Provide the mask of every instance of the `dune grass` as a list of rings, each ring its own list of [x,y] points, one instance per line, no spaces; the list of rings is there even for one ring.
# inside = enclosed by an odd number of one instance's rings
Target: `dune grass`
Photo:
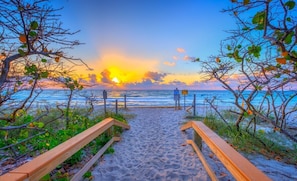
[[[214,131],[223,138],[234,148],[240,152],[251,154],[259,154],[263,155],[269,159],[273,159],[284,162],[290,164],[297,164],[297,144],[292,142],[278,132],[259,130],[254,133],[250,129],[246,130],[242,125],[238,131],[235,125],[231,123],[236,117],[229,115],[228,120],[230,121],[229,125],[220,120],[215,114],[210,114],[205,117],[201,117],[197,116],[195,120],[203,121],[208,127]]]

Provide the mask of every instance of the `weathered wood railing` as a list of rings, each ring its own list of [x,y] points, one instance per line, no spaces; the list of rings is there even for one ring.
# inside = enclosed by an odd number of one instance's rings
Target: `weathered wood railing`
[[[130,126],[122,122],[116,120],[112,118],[107,118],[92,127],[77,135],[63,143],[48,151],[42,154],[35,158],[31,161],[5,174],[0,177],[0,181],[7,181],[34,180],[38,180],[48,173],[55,169],[59,165],[97,137],[113,126],[118,126],[126,129],[130,129]],[[114,141],[118,141],[121,139],[118,137],[113,137],[109,142],[105,144],[91,160],[78,172],[72,178],[72,180],[77,180],[81,179],[83,175],[98,159]]]
[[[208,146],[212,151],[225,166],[230,172],[236,180],[253,180],[257,181],[259,180],[263,181],[272,180],[268,177],[261,171],[257,168],[238,152],[227,143],[220,137],[210,129],[206,125],[199,121],[190,121],[181,127],[182,132],[183,131],[192,127],[197,134],[198,134],[199,138],[203,140]],[[212,180],[217,180],[216,176],[207,163],[205,159],[200,151],[201,147],[199,149],[195,142],[191,140],[188,140],[187,143],[192,145],[202,162]]]

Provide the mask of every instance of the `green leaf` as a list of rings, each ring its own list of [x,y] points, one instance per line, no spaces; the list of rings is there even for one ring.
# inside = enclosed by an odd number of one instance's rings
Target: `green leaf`
[[[256,90],[260,90],[260,91],[264,88],[262,86],[258,85],[255,86]]]
[[[50,174],[47,174],[41,178],[41,181],[46,181],[51,180],[51,178]]]
[[[90,178],[92,176],[92,172],[88,171],[83,175],[83,178]]]
[[[238,63],[242,62],[243,59],[241,58],[237,58],[235,59]]]
[[[289,16],[286,20],[289,22],[291,22],[291,18]]]
[[[26,138],[30,135],[29,134],[27,130],[21,130],[20,135],[21,137]]]
[[[278,30],[277,29],[274,33],[276,36],[279,41],[282,37],[283,37],[284,33]]]
[[[287,60],[291,60],[291,56],[289,55],[287,55],[283,57]]]
[[[260,24],[254,28],[257,30],[263,30],[264,28],[264,24]]]
[[[233,53],[229,53],[226,55],[230,58],[233,58]]]
[[[292,57],[293,55],[296,59],[297,57],[297,52],[293,50],[292,52],[291,50]]]
[[[29,34],[31,37],[36,37],[37,35],[38,34],[34,31],[30,31]]]
[[[292,43],[292,39],[294,35],[294,32],[293,31],[289,33],[286,37],[284,41],[286,44],[291,44]]]
[[[38,27],[38,23],[36,21],[32,21],[31,24],[31,28],[32,30],[36,30]]]
[[[261,12],[259,12],[253,17],[252,22],[253,24],[257,24],[260,25],[264,24],[264,21],[266,13],[263,11]]]
[[[249,46],[248,49],[248,53],[249,55],[253,55],[254,57],[259,58],[260,57],[261,47],[262,46],[251,45],[253,46]]]
[[[44,127],[44,123],[42,122],[38,122],[37,125],[39,128],[43,128]]]
[[[45,72],[41,72],[41,76],[40,74],[41,78],[47,78],[49,73],[46,71]]]
[[[22,45],[21,44],[20,48],[27,48],[27,44],[26,43]]]
[[[25,52],[21,49],[18,49],[18,53],[22,56],[25,56]]]
[[[280,78],[281,74],[277,74],[273,77],[277,78]]]
[[[241,29],[245,31],[249,30],[249,27],[245,27],[243,28]]]
[[[295,7],[295,1],[289,1],[285,3],[285,7],[286,5],[290,11],[291,10]]]
[[[227,50],[230,50],[228,51],[232,50],[231,46],[229,45],[227,45]]]
[[[250,0],[244,0],[243,3],[245,5],[249,4],[250,2]]]
[[[41,59],[41,62],[45,62],[44,63],[48,61],[45,59]]]

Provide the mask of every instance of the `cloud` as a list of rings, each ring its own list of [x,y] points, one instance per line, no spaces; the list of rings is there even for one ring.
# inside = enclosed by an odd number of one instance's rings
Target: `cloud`
[[[144,79],[147,79],[159,82],[162,82],[164,77],[168,74],[164,73],[161,73],[148,71],[148,73],[147,71],[144,75]]]
[[[163,62],[164,65],[171,66],[172,67],[176,65],[176,62],[171,62],[165,61],[167,62]]]
[[[138,82],[125,84],[125,88],[127,89],[136,90],[151,90],[163,88],[164,87],[160,85],[159,82],[153,82],[153,81],[149,79],[146,79],[141,82]]]
[[[121,82],[122,83],[126,83],[141,82],[143,79],[143,74],[148,71],[157,71],[160,65],[161,64],[159,59],[151,58],[146,58],[135,56],[131,56],[119,51],[113,50],[115,51],[109,50],[103,50],[99,53],[101,53],[100,59],[96,60],[92,65],[92,67],[95,67],[95,71],[98,72],[98,81],[100,82],[101,76],[106,82],[110,82],[108,80],[112,79],[116,76]],[[109,76],[107,76],[105,71],[104,75],[100,75],[100,72],[104,72],[104,69],[107,69],[109,72]]]
[[[96,74],[88,74],[89,82],[92,83],[97,83],[97,79]]]
[[[174,59],[172,60],[178,60],[178,57],[176,56],[171,57]]]
[[[104,68],[103,72],[100,73],[101,77],[102,75],[101,82],[106,83],[107,83],[111,84],[112,82],[111,77],[110,79],[110,74],[111,74],[109,70],[105,69]]]
[[[188,61],[188,60],[193,61],[197,58],[193,57],[191,57],[187,55],[185,56],[184,56],[183,60]]]
[[[176,48],[177,52],[181,53],[185,53],[185,50],[182,48],[177,48],[177,50]]]

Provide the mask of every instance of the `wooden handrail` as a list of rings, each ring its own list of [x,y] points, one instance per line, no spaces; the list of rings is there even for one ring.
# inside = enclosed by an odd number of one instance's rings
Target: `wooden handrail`
[[[181,127],[182,132],[183,131],[192,127],[195,131],[209,147],[212,151],[232,174],[236,180],[254,180],[268,181],[272,180],[268,177],[261,171],[250,162],[238,152],[233,148],[214,132],[209,128],[201,121],[190,121]]]
[[[61,144],[50,150],[42,154],[35,158],[31,161],[1,176],[0,177],[0,181],[29,180],[38,180],[48,173],[54,169],[59,165],[97,137],[106,131],[106,130],[115,125],[126,129],[130,129],[130,126],[126,124],[116,120],[112,118],[107,118],[81,133],[75,136]],[[114,141],[118,141],[119,139],[115,137]]]
[[[199,148],[195,143],[193,140],[187,140],[187,143],[192,145],[193,148],[197,154],[200,159],[201,162],[205,168],[212,181],[217,181],[218,179],[215,174],[213,170],[212,170],[210,166],[207,162],[205,158]]]

